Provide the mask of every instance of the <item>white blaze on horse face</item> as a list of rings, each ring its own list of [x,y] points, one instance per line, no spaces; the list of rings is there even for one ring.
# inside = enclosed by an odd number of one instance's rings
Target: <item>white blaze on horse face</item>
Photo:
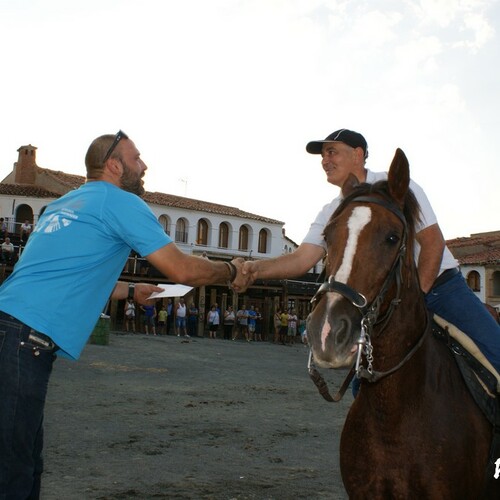
[[[360,207],[355,207],[348,221],[347,226],[349,231],[348,238],[344,252],[342,263],[335,276],[335,280],[346,284],[352,270],[352,266],[358,243],[360,233],[363,229],[371,220],[371,208],[364,206],[358,206]]]
[[[371,220],[371,208],[364,206],[359,206],[354,208],[347,223],[348,231],[348,238],[345,248],[342,262],[334,277],[335,281],[341,282],[346,284],[350,275],[358,244],[360,234],[363,229]],[[326,314],[321,332],[321,336],[322,350],[325,351],[326,339],[330,332],[331,328],[328,319],[328,314]],[[338,293],[327,293],[327,302],[326,311],[330,310],[341,297]]]

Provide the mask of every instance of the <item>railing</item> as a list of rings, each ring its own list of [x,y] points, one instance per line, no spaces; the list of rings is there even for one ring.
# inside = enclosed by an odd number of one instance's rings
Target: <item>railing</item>
[[[8,216],[3,218],[6,225],[7,232],[12,235],[19,235],[21,230],[21,226],[24,224],[24,220],[21,222],[16,222],[16,218],[13,216]],[[31,230],[33,230],[35,225],[35,223],[31,222],[30,221]]]

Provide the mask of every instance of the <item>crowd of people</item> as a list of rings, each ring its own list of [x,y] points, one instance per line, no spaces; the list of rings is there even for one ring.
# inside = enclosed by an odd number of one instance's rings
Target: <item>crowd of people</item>
[[[207,330],[207,337],[215,339],[233,340],[241,339],[247,342],[271,341],[276,344],[288,345],[300,342],[307,344],[306,325],[306,319],[298,316],[293,308],[288,310],[278,309],[274,315],[274,321],[269,326],[269,331],[265,331],[263,317],[259,307],[252,305],[248,307],[244,304],[236,311],[229,305],[223,313],[217,303],[212,304],[204,319],[200,315],[199,311],[194,302],[187,306],[183,297],[174,303],[170,298],[166,304],[158,306],[154,305],[136,305],[132,299],[127,299],[124,307],[123,330],[127,332],[150,334],[155,335],[173,335],[188,338],[198,335],[198,327],[201,320],[204,325],[203,331]],[[142,326],[138,331],[137,325]]]

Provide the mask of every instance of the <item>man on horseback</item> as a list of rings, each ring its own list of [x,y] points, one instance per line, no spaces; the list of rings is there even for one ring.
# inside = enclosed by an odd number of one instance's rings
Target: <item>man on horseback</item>
[[[410,185],[420,205],[421,213],[421,220],[416,232],[416,259],[420,284],[428,309],[456,326],[471,337],[496,370],[500,373],[500,327],[468,286],[460,272],[457,262],[447,247],[433,210],[425,193],[419,185],[410,180]],[[368,157],[367,142],[361,134],[347,129],[340,129],[327,136],[325,140],[312,141],[305,146],[308,153],[322,155],[322,166],[327,176],[327,182],[342,188],[351,173],[361,182],[371,183],[387,179],[387,172],[374,172],[366,168],[365,164]],[[302,242],[295,252],[268,260],[248,261],[244,264],[243,272],[251,275],[252,280],[259,279],[285,279],[299,276],[305,273],[325,256],[326,248],[323,232],[331,216],[344,197],[340,194],[320,211]]]

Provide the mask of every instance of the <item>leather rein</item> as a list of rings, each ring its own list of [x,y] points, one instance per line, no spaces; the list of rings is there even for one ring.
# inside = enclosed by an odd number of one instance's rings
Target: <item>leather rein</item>
[[[406,218],[400,209],[385,199],[371,196],[359,196],[352,199],[351,202],[370,203],[379,205],[388,210],[399,218],[403,225],[401,243],[394,261],[379,291],[373,300],[369,305],[365,296],[345,283],[336,281],[333,274],[321,285],[311,301],[314,309],[325,293],[332,292],[340,294],[359,310],[361,317],[360,335],[357,342],[358,346],[357,358],[336,395],[332,397],[324,380],[315,367],[311,349],[309,355],[308,368],[309,374],[323,398],[330,402],[338,402],[343,396],[354,376],[365,379],[372,383],[376,382],[400,369],[422,345],[428,332],[431,328],[431,321],[428,320],[426,328],[418,341],[401,361],[394,367],[386,371],[379,371],[373,370],[373,348],[371,341],[374,327],[378,327],[378,334],[382,333],[388,324],[395,309],[401,301],[402,270],[407,248],[408,230]],[[381,308],[388,290],[395,283],[396,289],[395,297],[391,300],[387,309],[384,314],[380,316]],[[367,362],[367,367],[363,366],[362,359],[363,353]]]

